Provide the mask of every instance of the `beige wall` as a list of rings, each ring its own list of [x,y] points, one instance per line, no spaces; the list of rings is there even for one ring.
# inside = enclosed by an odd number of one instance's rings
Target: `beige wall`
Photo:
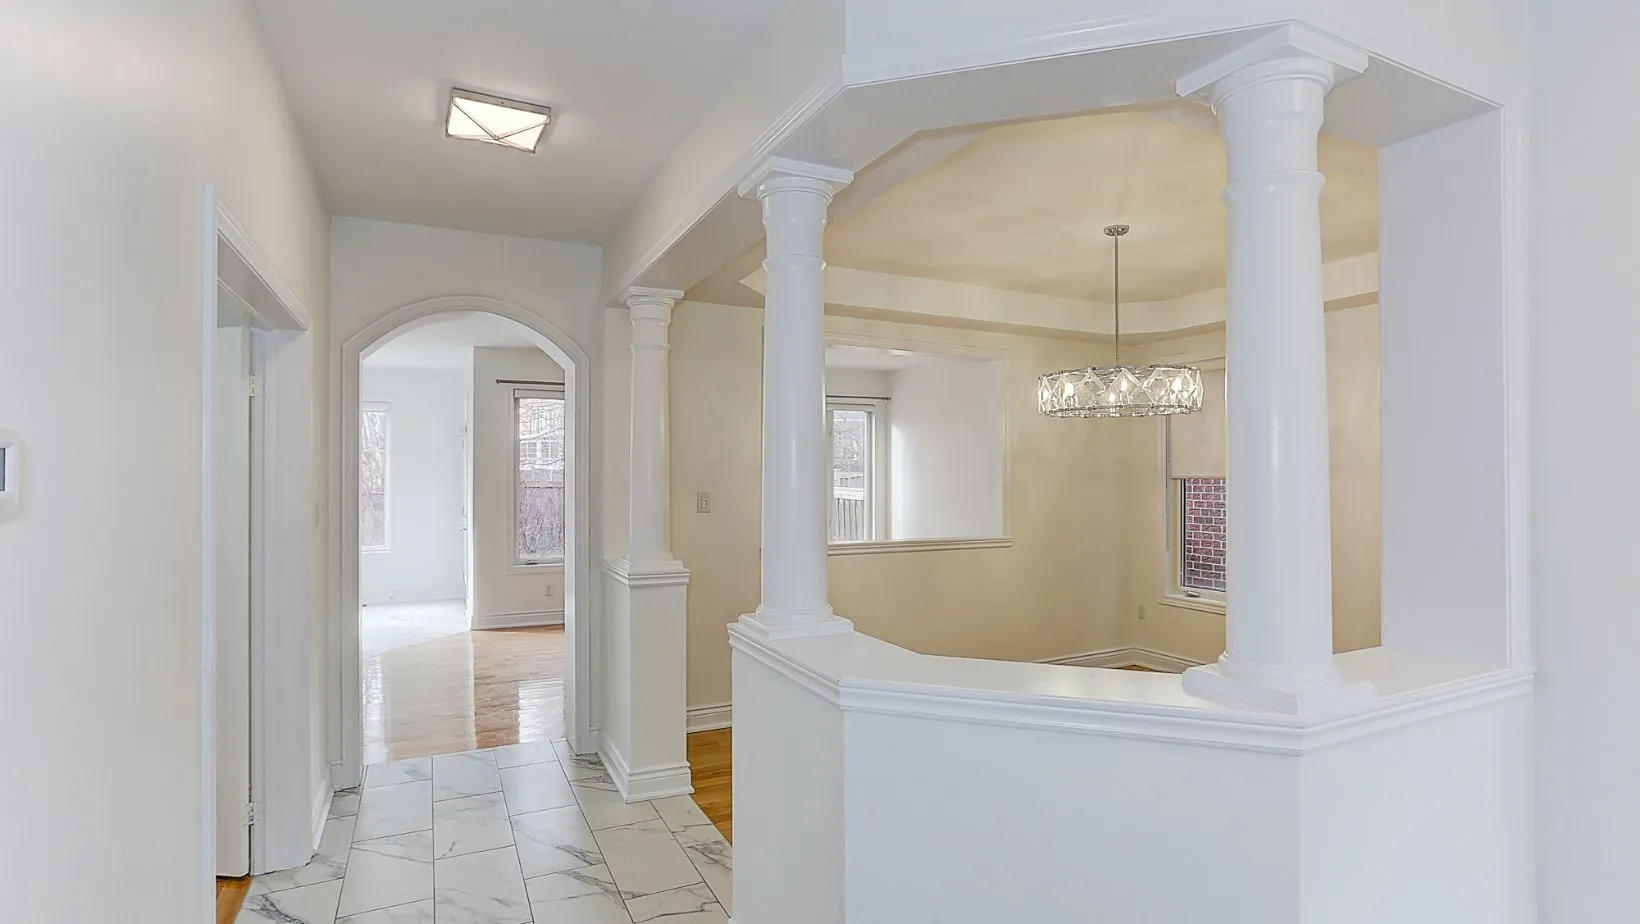
[[[497,384],[497,379],[564,383],[564,371],[540,349],[474,348],[473,355],[472,408],[471,413],[473,574],[471,612],[476,624],[497,617],[540,615],[564,609],[564,574],[562,565],[515,567],[515,421],[512,415],[512,384]],[[558,614],[547,621],[562,620]]]
[[[1024,660],[1068,655],[1126,643],[1131,624],[1121,609],[1121,499],[1112,429],[1082,421],[1045,420],[1035,412],[1034,378],[1042,371],[1100,361],[1109,351],[1099,344],[843,318],[827,318],[827,331],[853,341],[992,354],[1006,363],[1009,462],[1007,512],[1012,548],[862,554],[831,557],[831,603],[862,631],[923,653]],[[690,569],[688,702],[693,706],[723,703],[731,698],[726,626],[759,603],[761,310],[686,302],[678,305],[671,327],[673,550]],[[712,494],[711,514],[695,513],[696,492]]]
[[[1335,649],[1341,652],[1378,645],[1380,636],[1378,307],[1374,305],[1327,313],[1327,326],[1332,492],[1334,619]],[[1216,660],[1224,645],[1224,614],[1207,604],[1170,602],[1163,594],[1170,558],[1164,550],[1165,500],[1163,491],[1166,477],[1160,428],[1143,426],[1131,429],[1124,466],[1129,504],[1127,519],[1133,541],[1128,551],[1127,612],[1133,615],[1133,644],[1200,661]],[[1204,361],[1225,356],[1223,331],[1152,343],[1142,350],[1145,360]]]

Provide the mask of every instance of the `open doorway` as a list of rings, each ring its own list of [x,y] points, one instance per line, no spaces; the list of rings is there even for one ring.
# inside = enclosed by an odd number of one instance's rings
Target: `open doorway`
[[[309,568],[313,414],[313,350],[309,315],[231,213],[207,189],[202,421],[201,580],[202,793],[200,819],[209,880],[301,865],[312,855],[314,832],[323,820],[323,802],[315,809],[316,754],[306,725],[282,720],[286,714],[306,717],[323,684],[319,661],[311,657],[312,617]]]
[[[579,430],[591,417],[575,374],[586,367],[580,352],[560,345],[556,332],[514,308],[475,299],[447,299],[408,307],[378,323],[343,345],[340,413],[342,548],[341,598],[342,752],[339,785],[358,785],[365,766],[518,743],[588,740],[589,690],[575,684],[577,662],[590,663],[590,638],[578,638],[575,614],[590,610],[586,578],[588,442]]]

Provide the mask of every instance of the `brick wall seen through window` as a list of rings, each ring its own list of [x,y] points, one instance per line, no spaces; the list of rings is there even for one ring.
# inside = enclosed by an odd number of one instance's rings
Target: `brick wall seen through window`
[[[1182,534],[1179,582],[1181,589],[1223,593],[1226,586],[1226,505],[1225,482],[1223,478],[1179,478],[1180,524]]]

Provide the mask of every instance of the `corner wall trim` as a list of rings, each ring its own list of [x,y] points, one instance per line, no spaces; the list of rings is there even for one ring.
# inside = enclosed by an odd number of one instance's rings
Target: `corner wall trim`
[[[631,803],[693,793],[691,769],[688,762],[631,769],[623,755],[605,738],[599,743],[598,754],[624,801]]]
[[[481,615],[472,615],[470,626],[472,630],[485,630],[519,628],[556,625],[563,625],[565,610],[561,609],[531,612]]]
[[[326,780],[319,789],[312,810],[312,838],[313,850],[317,853],[327,823],[334,796],[334,786]]]
[[[686,712],[686,732],[691,733],[723,729],[732,727],[732,703],[727,702],[691,707]]]

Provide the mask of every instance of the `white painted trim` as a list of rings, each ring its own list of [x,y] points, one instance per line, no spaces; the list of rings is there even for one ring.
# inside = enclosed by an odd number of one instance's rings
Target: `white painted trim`
[[[1084,667],[1115,668],[1137,666],[1160,672],[1179,673],[1202,662],[1169,653],[1137,646],[1120,646],[1042,660],[1037,663]]]
[[[693,793],[691,770],[687,762],[632,769],[613,743],[606,740],[601,742],[597,752],[625,802],[633,803]]]
[[[480,615],[474,614],[471,619],[470,628],[474,631],[563,625],[565,616],[564,608],[554,610]]]
[[[316,798],[312,808],[311,824],[312,832],[312,850],[317,853],[329,815],[334,796],[334,788],[330,781],[326,780],[316,794]]]
[[[359,785],[362,771],[362,692],[359,657],[359,558],[348,551],[358,547],[358,417],[360,360],[391,335],[435,321],[436,316],[457,312],[482,312],[513,320],[535,334],[536,344],[564,369],[570,402],[571,501],[569,505],[567,585],[576,589],[575,597],[565,599],[565,645],[570,654],[565,666],[566,734],[576,754],[595,750],[594,724],[599,694],[591,675],[601,588],[593,578],[593,519],[595,459],[594,415],[595,370],[586,352],[566,332],[539,316],[504,301],[478,296],[452,296],[427,299],[404,306],[370,323],[332,351],[332,381],[336,384],[332,408],[331,581],[332,648],[340,662],[332,667],[338,688],[331,709],[337,725],[344,788]]]
[[[690,707],[686,713],[686,733],[724,729],[732,727],[732,702],[721,703]]]
[[[219,297],[230,296],[248,319],[264,385],[252,419],[259,442],[252,483],[257,529],[251,546],[259,596],[251,605],[250,664],[251,800],[260,805],[261,820],[250,828],[250,871],[256,873],[304,865],[312,856],[311,684],[307,672],[288,669],[291,664],[307,665],[311,575],[308,567],[311,508],[313,347],[310,315],[267,257],[209,185],[204,196],[202,458],[202,535],[200,631],[201,859],[209,901],[204,921],[214,920],[214,894],[210,894],[216,861],[215,568],[214,542],[215,346]]]
[[[1081,699],[1038,693],[938,686],[874,678],[832,678],[798,659],[779,642],[762,639],[736,625],[730,628],[730,644],[736,652],[752,658],[843,711],[1132,739],[1290,755],[1310,753],[1365,737],[1531,694],[1533,685],[1532,673],[1506,670],[1439,683],[1380,698],[1368,708],[1351,715],[1319,720],[1277,713],[1130,701]]]
[[[345,768],[341,760],[333,760],[329,762],[329,776],[330,786],[333,794],[345,788],[352,788],[342,785],[345,773]]]
[[[971,538],[875,541],[832,543],[828,545],[828,555],[837,556],[990,549],[1004,549],[1013,547],[1013,540],[1010,536],[993,538]]]
[[[671,585],[688,585],[691,574],[680,562],[670,562],[644,566],[635,566],[623,558],[604,559],[602,566],[604,571],[628,587],[666,586]]]

